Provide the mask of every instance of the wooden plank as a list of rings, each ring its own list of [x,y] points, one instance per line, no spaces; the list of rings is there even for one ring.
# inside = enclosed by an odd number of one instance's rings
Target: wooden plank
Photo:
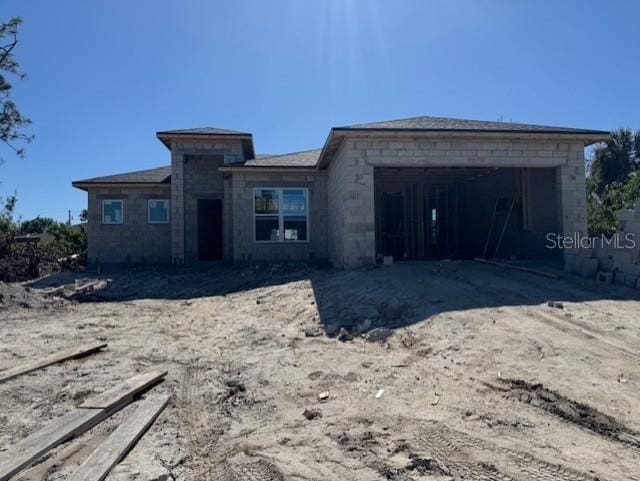
[[[123,421],[113,433],[100,445],[92,453],[69,479],[68,481],[101,481],[105,479],[113,467],[118,464],[149,428],[167,405],[169,401],[169,396],[150,398],[142,402],[133,414]]]
[[[83,433],[121,409],[132,401],[135,394],[165,376],[166,372],[156,371],[147,374],[146,384],[141,388],[141,380],[130,383],[126,392],[123,384],[119,386],[118,396],[112,396],[109,401],[101,401],[103,409],[77,409],[61,417],[54,420],[35,433],[10,447],[0,459],[0,481],[6,481],[20,471],[34,462],[47,452],[64,442]],[[141,376],[136,376],[127,381],[133,381]],[[156,379],[150,383],[149,379]]]
[[[46,367],[50,365],[93,353],[103,348],[107,347],[107,343],[94,343],[78,347],[72,348],[58,352],[39,360],[22,366],[18,366],[4,371],[0,371],[0,383],[4,382],[24,374]]]
[[[559,278],[559,276],[550,272],[543,271],[536,269],[505,263],[493,261],[481,258],[474,258],[474,261],[487,264],[493,265],[499,267],[515,270],[526,272],[537,275],[550,278],[557,279]]]
[[[134,396],[147,388],[163,379],[166,375],[168,371],[153,370],[133,376],[122,383],[98,395],[84,401],[79,407],[85,409],[104,409],[109,406],[127,399],[133,400]]]
[[[33,463],[50,450],[66,441],[83,433],[121,409],[125,404],[120,404],[104,410],[90,410],[76,409],[61,417],[54,420],[33,434],[13,445],[5,452],[0,460],[0,481],[8,480],[20,471]]]

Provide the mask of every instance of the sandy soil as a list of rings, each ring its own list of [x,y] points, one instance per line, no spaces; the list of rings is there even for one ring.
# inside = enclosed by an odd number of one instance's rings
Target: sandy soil
[[[111,473],[107,480],[386,480],[593,480],[640,480],[640,405],[638,401],[640,346],[640,304],[637,290],[600,285],[570,276],[556,280],[470,262],[426,262],[355,271],[338,271],[300,266],[246,269],[212,266],[176,271],[143,270],[107,273],[108,287],[74,301],[42,300],[38,289],[70,282],[89,274],[61,274],[37,282],[26,295],[16,286],[4,286],[13,295],[0,298],[0,370],[88,341],[105,340],[109,347],[101,353],[55,365],[0,385],[0,459],[4,449],[82,402],[86,397],[105,390],[133,374],[156,367],[168,370],[167,380],[147,393],[171,392],[171,404],[133,450]],[[77,439],[58,448],[15,480],[64,480],[136,405],[132,405]],[[561,301],[554,308],[546,302]]]

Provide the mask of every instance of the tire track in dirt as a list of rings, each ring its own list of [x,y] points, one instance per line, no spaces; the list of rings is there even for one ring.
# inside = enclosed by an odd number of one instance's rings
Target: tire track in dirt
[[[640,356],[624,347],[605,339],[598,335],[589,331],[587,328],[565,318],[558,318],[557,316],[529,309],[524,312],[514,307],[505,307],[504,311],[512,314],[516,317],[526,317],[532,320],[537,321],[574,337],[595,341],[603,347],[613,349],[621,354],[626,358],[635,361],[640,361]]]
[[[447,476],[456,481],[467,480],[492,481],[603,481],[603,480],[560,464],[550,463],[525,453],[501,447],[450,428],[437,421],[419,421],[414,419],[400,418],[393,424],[396,428],[400,426],[404,436],[401,440],[390,441],[386,432],[391,425],[388,419],[368,420],[371,424],[382,428],[382,432],[366,431],[360,434],[345,432],[333,438],[347,455],[357,459],[365,465],[379,473],[383,478],[395,481],[410,481],[425,475],[438,476]],[[393,460],[399,453],[403,453],[404,464]]]
[[[605,414],[586,404],[575,401],[561,394],[546,388],[540,383],[533,384],[519,379],[498,379],[497,381],[505,386],[503,390],[505,397],[528,404],[558,417],[567,422],[587,430],[595,434],[609,438],[640,452],[640,434],[621,423],[612,416]]]
[[[542,310],[540,311],[536,311],[535,314],[553,322],[555,321],[560,324],[566,323],[572,325],[579,331],[590,337],[591,339],[595,339],[625,353],[625,354],[640,361],[640,355],[636,354],[633,349],[640,350],[640,345],[636,345],[632,346],[628,345],[628,341],[620,339],[625,345],[620,344],[612,340],[605,339],[603,336],[612,335],[609,332],[586,325],[583,323],[565,315],[561,315],[555,312]]]
[[[523,479],[521,475],[526,475],[526,479],[534,481],[595,481],[597,478],[562,465],[550,463],[539,459],[531,455],[506,448],[502,448],[483,440],[477,439],[437,423],[422,423],[420,432],[416,437],[416,445],[428,452],[436,452],[438,457],[442,458],[444,463],[451,466],[454,473],[459,465],[463,467],[462,474],[468,462],[460,462],[460,458],[468,457],[480,460],[478,464],[484,469],[491,468],[502,475],[495,479]]]

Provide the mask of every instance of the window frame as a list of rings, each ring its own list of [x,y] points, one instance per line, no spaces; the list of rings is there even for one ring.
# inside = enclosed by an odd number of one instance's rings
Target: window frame
[[[147,212],[148,224],[153,225],[165,225],[170,223],[170,199],[166,198],[154,198],[152,199],[147,199]],[[157,202],[162,201],[166,203],[167,209],[167,221],[151,221],[151,202]]]
[[[308,187],[279,187],[264,186],[253,188],[252,202],[253,208],[252,212],[253,216],[252,220],[253,226],[253,242],[261,244],[286,244],[309,243],[311,230],[310,227],[310,199]],[[306,201],[306,213],[304,216],[306,220],[306,240],[285,240],[284,223],[285,217],[296,217],[293,214],[284,214],[282,209],[283,203],[283,193],[289,190],[301,190],[304,192]],[[260,217],[278,217],[278,226],[279,236],[278,240],[257,240],[256,221]],[[256,213],[256,193],[263,190],[274,190],[277,192],[278,204],[278,213],[268,213],[260,214]],[[300,214],[298,217],[302,217]]]
[[[101,208],[102,206],[101,213],[101,225],[122,225],[124,222],[124,199],[114,198],[112,199],[102,199]],[[116,222],[105,222],[105,204],[114,202],[120,202],[121,208],[121,218],[120,222],[114,221]]]

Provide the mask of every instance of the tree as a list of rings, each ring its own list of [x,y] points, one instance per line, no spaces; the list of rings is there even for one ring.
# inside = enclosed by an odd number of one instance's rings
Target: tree
[[[19,227],[19,232],[22,234],[35,234],[47,232],[57,223],[54,219],[43,217],[37,216],[39,217],[22,222]]]
[[[30,119],[22,115],[16,105],[10,98],[12,86],[7,78],[7,74],[22,79],[26,78],[26,74],[21,71],[14,55],[14,51],[18,43],[18,29],[22,21],[18,18],[13,18],[0,25],[0,139],[20,156],[24,156],[24,148],[18,145],[30,142],[34,137],[24,132],[25,128],[31,123]]]
[[[640,131],[633,132],[629,129],[620,129],[611,133],[609,140],[604,144],[596,148],[593,159],[590,166],[590,175],[593,179],[595,183],[595,192],[598,196],[602,196],[606,187],[614,182],[625,182],[629,175],[638,168],[640,161]]]
[[[79,219],[81,223],[85,223],[88,222],[88,211],[87,209],[83,209],[80,211],[79,218]]]
[[[16,229],[14,218],[14,214],[17,198],[15,194],[14,194],[4,199],[0,198],[0,243],[2,243],[4,237],[14,233]]]

